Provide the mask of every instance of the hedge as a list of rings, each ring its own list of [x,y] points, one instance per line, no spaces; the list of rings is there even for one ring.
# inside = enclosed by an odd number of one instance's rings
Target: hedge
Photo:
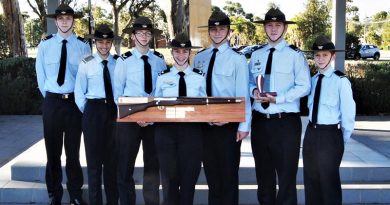
[[[0,60],[0,114],[41,114],[40,107],[43,99],[38,89],[35,70],[35,59],[23,57]],[[357,105],[357,115],[390,115],[390,62],[386,61],[347,61],[345,71],[351,82],[355,101]],[[313,62],[309,60],[312,74],[315,72]]]
[[[0,61],[0,114],[40,114],[40,107],[42,100],[41,94],[38,89],[36,77],[35,66],[35,59],[31,58],[21,57],[15,58],[10,58]]]

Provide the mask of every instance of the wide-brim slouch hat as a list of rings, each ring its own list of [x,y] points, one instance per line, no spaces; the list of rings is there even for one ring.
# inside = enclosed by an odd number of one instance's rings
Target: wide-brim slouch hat
[[[326,51],[337,52],[342,52],[346,50],[342,50],[336,49],[334,44],[330,39],[323,35],[319,35],[315,40],[312,46],[311,50],[305,51],[306,52]]]
[[[137,18],[136,18],[132,25],[130,27],[123,29],[123,32],[126,33],[131,34],[135,32],[137,30],[148,30],[154,33],[158,31],[157,29],[154,29],[153,25],[150,19],[146,17],[142,16],[141,16]]]
[[[105,39],[110,40],[120,40],[121,38],[121,37],[114,35],[114,33],[112,29],[106,24],[101,24],[103,25],[99,25],[95,30],[95,32],[96,33],[85,36],[85,38],[93,39],[97,40],[101,40]]]
[[[265,15],[265,16],[264,20],[254,21],[254,23],[258,23],[265,24],[269,22],[281,22],[287,24],[294,24],[297,22],[291,21],[287,21],[284,13],[277,8],[271,8]]]
[[[74,11],[69,5],[65,4],[60,4],[55,11],[55,13],[51,14],[47,14],[46,17],[49,18],[55,18],[60,15],[69,15],[73,16],[74,19],[81,18],[84,16],[80,13],[75,13]]]
[[[231,24],[230,18],[223,12],[217,11],[212,13],[208,20],[208,25],[200,26],[197,28],[207,28],[219,26],[229,26],[234,25],[236,24]]]
[[[199,46],[192,46],[192,44],[188,36],[189,35],[187,35],[183,33],[180,33],[175,36],[175,37],[171,42],[169,46],[171,48],[180,48],[191,49],[195,49],[202,48]]]

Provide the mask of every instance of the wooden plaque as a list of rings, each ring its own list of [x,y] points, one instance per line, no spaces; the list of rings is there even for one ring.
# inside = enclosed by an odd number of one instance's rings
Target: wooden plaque
[[[196,105],[180,105],[170,106],[150,107],[144,111],[138,112],[127,116],[121,119],[117,119],[118,122],[135,122],[139,121],[150,122],[245,122],[245,103],[244,98],[238,98],[243,100],[238,103],[218,104]]]

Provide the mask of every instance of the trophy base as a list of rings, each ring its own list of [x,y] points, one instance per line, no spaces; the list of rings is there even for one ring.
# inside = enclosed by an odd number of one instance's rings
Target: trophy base
[[[259,93],[260,97],[267,97],[267,94],[271,95],[275,97],[277,96],[277,93],[275,92],[261,92],[263,93]]]

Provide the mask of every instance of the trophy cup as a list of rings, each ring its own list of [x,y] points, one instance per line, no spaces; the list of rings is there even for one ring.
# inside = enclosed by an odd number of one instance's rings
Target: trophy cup
[[[277,93],[275,92],[264,92],[264,77],[262,75],[258,75],[256,78],[257,89],[259,90],[260,97],[267,97],[267,94],[274,96],[277,96]]]

